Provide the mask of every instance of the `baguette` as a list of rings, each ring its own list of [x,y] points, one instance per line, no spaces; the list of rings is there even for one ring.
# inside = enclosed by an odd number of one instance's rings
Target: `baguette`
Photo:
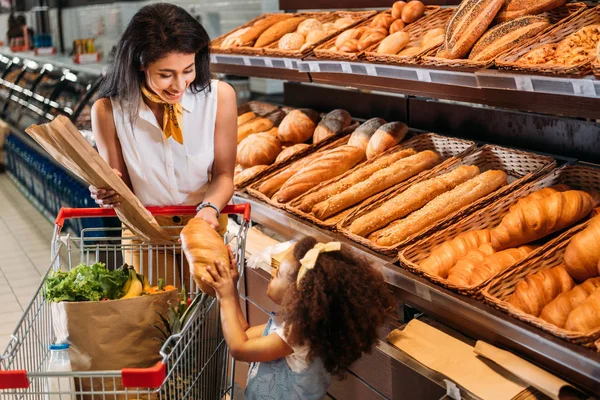
[[[260,117],[262,118],[255,118],[250,121],[239,126],[237,132],[237,143],[239,144],[245,139],[249,136],[253,134],[267,131],[273,128],[275,126],[271,120]]]
[[[466,287],[470,286],[471,277],[476,268],[486,260],[486,258],[494,253],[493,247],[488,243],[482,245],[478,248],[470,251],[462,258],[457,261],[456,265],[449,270],[447,280],[448,282],[458,286]]]
[[[340,175],[347,171],[365,159],[365,154],[363,150],[352,146],[345,145],[328,151],[323,153],[316,159],[308,165],[303,168],[283,184],[276,198],[279,203],[286,203],[290,201],[316,186],[320,183]]]
[[[407,179],[418,174],[423,171],[431,168],[441,161],[440,155],[430,150],[426,150],[409,157],[401,159],[387,167],[379,170],[373,174],[367,179],[338,194],[331,196],[329,199],[314,206],[312,212],[318,219],[323,220],[354,205]]]
[[[232,47],[247,46],[252,46],[260,35],[264,32],[271,26],[276,23],[290,18],[292,17],[292,15],[286,14],[275,14],[267,17],[257,22],[252,26],[244,33],[240,36],[234,39],[231,45]]]
[[[379,206],[378,208],[362,216],[354,221],[351,225],[349,229],[353,234],[364,237],[378,229],[387,226],[390,222],[404,217],[414,211],[422,207],[439,195],[452,189],[458,185],[476,176],[480,173],[479,168],[475,166],[461,166],[448,173],[413,185],[403,192]]]
[[[577,307],[598,288],[600,287],[600,277],[596,277],[587,280],[581,284],[576,286],[572,290],[560,294],[542,309],[540,316],[540,318],[560,328],[564,328],[565,325],[570,313]]]
[[[323,153],[314,153],[293,163],[283,170],[266,180],[259,186],[258,191],[260,192],[269,198],[272,198],[285,182],[295,174],[311,162],[320,156]]]
[[[385,156],[369,164],[359,168],[347,176],[308,195],[302,200],[299,209],[305,212],[310,212],[316,204],[326,200],[330,197],[346,190],[361,182],[369,177],[379,170],[388,166],[403,158],[411,156],[417,153],[412,149],[401,150]]]
[[[589,332],[600,328],[600,289],[596,288],[585,300],[570,313],[565,324],[565,329],[577,332]]]
[[[275,161],[276,162],[280,162],[285,160],[289,158],[293,155],[310,147],[310,145],[302,143],[298,144],[296,144],[285,148],[281,152],[277,157]]]
[[[563,5],[568,1],[566,0],[505,0],[504,4],[498,13],[496,19],[497,21],[501,22],[514,19],[526,15],[533,15],[542,13],[553,9]]]
[[[549,19],[538,16],[531,16],[529,15],[508,21],[496,26],[485,33],[476,43],[468,58],[474,61],[486,61],[493,60],[499,55],[526,41],[535,36],[550,25]]]
[[[444,57],[450,59],[457,59],[464,58],[469,52],[478,39],[484,34],[503,4],[505,0],[463,0],[449,21],[446,30],[444,46]]]
[[[349,145],[361,148],[365,151],[367,150],[369,140],[370,140],[373,135],[382,125],[386,124],[386,121],[380,118],[373,118],[368,120],[359,126],[352,134],[349,140],[348,145]]]
[[[296,31],[300,23],[307,19],[304,17],[292,17],[275,23],[263,32],[258,38],[255,43],[253,47],[256,48],[261,48],[269,45],[278,40],[286,34]]]
[[[475,201],[495,191],[507,183],[507,173],[497,170],[491,170],[483,173],[476,177],[437,197],[422,208],[406,217],[391,224],[388,227],[369,236],[369,239],[376,242],[379,246],[392,246],[403,241],[425,229],[431,225],[453,213],[469,205]]]

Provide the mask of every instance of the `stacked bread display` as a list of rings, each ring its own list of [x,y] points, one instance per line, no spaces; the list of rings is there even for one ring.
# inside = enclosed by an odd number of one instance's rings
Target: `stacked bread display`
[[[277,45],[278,49],[283,50],[303,50],[331,36],[337,32],[346,28],[356,23],[356,20],[346,17],[342,17],[330,22],[323,23],[315,18],[309,18],[300,23],[296,31],[282,36]]]

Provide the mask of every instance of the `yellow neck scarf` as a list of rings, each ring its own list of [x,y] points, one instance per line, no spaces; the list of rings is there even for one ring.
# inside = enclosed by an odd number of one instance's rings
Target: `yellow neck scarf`
[[[183,110],[180,103],[172,104],[167,103],[157,95],[151,92],[144,86],[142,86],[142,94],[148,99],[153,102],[164,105],[163,128],[163,133],[165,138],[173,137],[178,143],[183,144],[182,120],[183,114]]]

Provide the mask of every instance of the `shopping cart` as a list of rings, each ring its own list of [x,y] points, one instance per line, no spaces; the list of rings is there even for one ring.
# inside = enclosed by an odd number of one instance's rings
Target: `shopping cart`
[[[123,238],[120,234],[115,237],[108,234],[98,238],[98,230],[120,230],[120,228],[91,228],[82,230],[80,237],[60,233],[66,218],[115,217],[115,210],[91,209],[61,209],[56,219],[51,253],[52,257],[51,265],[31,302],[27,307],[12,336],[11,340],[0,359],[0,399],[160,399],[169,400],[192,399],[214,400],[232,397],[233,391],[234,363],[223,337],[216,300],[200,292],[190,276],[188,286],[190,295],[189,302],[197,305],[180,332],[169,336],[160,351],[161,361],[153,367],[107,371],[65,372],[47,372],[46,368],[50,355],[49,347],[55,340],[52,325],[51,307],[44,294],[45,281],[52,269],[68,270],[82,263],[90,265],[96,262],[103,262],[113,268],[132,261],[125,258],[133,254],[141,256],[140,273],[149,277],[150,282],[154,283],[153,271],[169,268],[178,268],[172,276],[183,277],[184,257],[179,242],[163,246],[130,241],[131,237]],[[244,269],[244,256],[246,236],[250,222],[250,204],[228,206],[223,210],[224,214],[239,214],[241,218],[239,229],[235,235],[227,235],[225,240],[233,250],[241,275]],[[153,215],[188,215],[196,212],[194,207],[167,207],[163,208],[149,208]],[[76,388],[58,392],[48,392],[48,379],[72,378]],[[170,257],[177,259],[177,263],[167,266],[165,261]],[[94,381],[93,385],[85,383]]]

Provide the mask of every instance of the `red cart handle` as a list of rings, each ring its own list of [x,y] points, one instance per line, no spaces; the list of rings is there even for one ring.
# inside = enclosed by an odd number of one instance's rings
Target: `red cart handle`
[[[65,219],[78,218],[105,217],[113,217],[117,215],[114,209],[91,208],[60,208],[54,224],[62,229]],[[196,206],[168,206],[164,207],[146,207],[154,215],[191,215],[196,214]],[[236,214],[243,215],[244,220],[249,223],[251,219],[251,206],[247,203],[231,205],[225,206],[221,212],[224,214]]]

